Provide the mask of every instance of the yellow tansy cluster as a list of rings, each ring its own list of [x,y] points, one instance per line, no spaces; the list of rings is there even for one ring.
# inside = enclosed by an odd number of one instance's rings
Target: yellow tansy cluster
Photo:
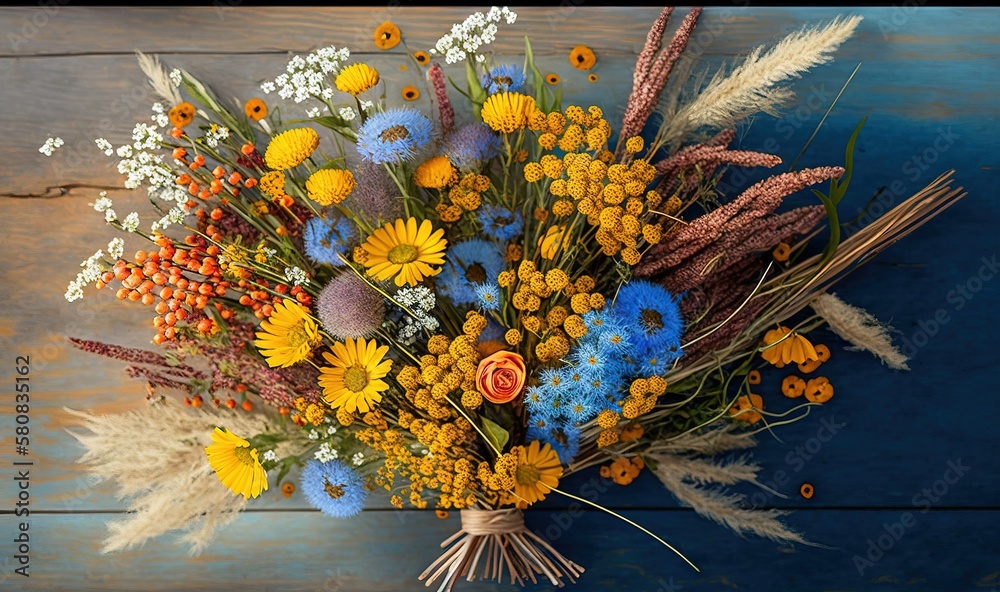
[[[499,500],[501,505],[515,503],[516,499],[506,494],[515,488],[517,471],[521,447],[515,446],[508,452],[499,456],[492,467],[485,460],[479,463],[476,475],[482,491],[488,502],[495,503]]]
[[[327,408],[314,402],[311,402],[303,397],[297,397],[292,403],[296,414],[301,415],[305,421],[314,426],[318,426],[323,424],[327,413]]]
[[[416,417],[401,409],[398,420],[399,429],[389,428],[382,417],[371,414],[364,419],[371,426],[358,431],[357,438],[383,455],[385,460],[374,478],[374,484],[392,492],[397,475],[409,482],[390,501],[395,507],[402,507],[404,495],[413,507],[424,509],[428,504],[426,493],[436,492],[435,506],[440,509],[463,508],[476,503],[473,459],[464,455],[475,435],[469,423],[461,418],[455,422],[440,424]],[[414,452],[416,442],[427,448],[428,454]]]
[[[525,179],[532,183],[550,179],[549,192],[553,197],[551,212],[558,219],[578,212],[587,217],[588,224],[599,227],[594,236],[606,256],[619,255],[629,265],[636,265],[641,257],[640,249],[643,244],[652,245],[661,241],[663,230],[659,223],[647,222],[647,214],[664,202],[660,193],[646,190],[656,176],[656,168],[644,160],[638,159],[626,164],[613,164],[613,155],[606,148],[611,129],[601,110],[592,106],[586,112],[580,106],[568,106],[564,113],[534,114],[529,118],[529,128],[541,132],[537,141],[544,150],[552,150],[557,147],[566,153],[562,158],[552,154],[545,154],[536,162],[528,162],[524,168]],[[630,138],[627,142],[629,151],[640,151],[643,146],[642,138]],[[680,207],[679,199],[672,198],[667,205],[675,213]]]
[[[558,268],[545,272],[539,271],[533,261],[522,260],[516,270],[505,270],[498,275],[497,281],[500,286],[511,291],[511,305],[520,312],[520,323],[524,330],[538,336],[533,352],[541,363],[554,361],[566,355],[571,347],[570,338],[577,339],[587,333],[581,314],[605,307],[605,298],[600,294],[592,292],[596,284],[593,278],[585,275],[572,282],[566,272]],[[504,336],[509,345],[519,345],[525,337],[519,328],[511,328]],[[556,303],[568,299],[569,308]]]
[[[491,183],[489,177],[474,173],[470,173],[463,176],[448,192],[448,203],[443,202],[437,205],[435,209],[442,222],[452,223],[458,221],[464,212],[477,210],[482,202],[482,193],[490,189]]]
[[[622,409],[621,414],[610,410],[602,411],[597,418],[598,425],[602,430],[597,439],[598,447],[604,447],[620,442],[625,442],[636,439],[642,432],[642,428],[637,424],[632,424],[619,431],[617,427],[622,418],[632,420],[653,410],[656,404],[657,398],[663,395],[667,388],[667,381],[660,376],[652,376],[647,378],[638,378],[631,383],[629,393],[619,403]]]

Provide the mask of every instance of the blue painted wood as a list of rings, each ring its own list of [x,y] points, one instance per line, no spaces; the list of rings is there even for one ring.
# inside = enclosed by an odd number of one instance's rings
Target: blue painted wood
[[[801,104],[780,118],[758,117],[740,141],[745,148],[774,151],[790,164],[858,60],[864,64],[799,166],[840,164],[845,141],[859,118],[869,113],[844,211],[857,213],[881,185],[889,187],[879,206],[891,207],[950,167],[969,197],[849,277],[835,291],[893,324],[915,349],[911,373],[888,370],[868,354],[842,351],[843,344],[827,331],[817,332],[835,356],[824,368],[836,387],[835,399],[803,421],[762,436],[754,456],[764,467],[762,479],[788,499],[742,487],[752,505],[798,508],[788,521],[830,550],[737,539],[728,531],[681,509],[648,471],[627,488],[611,484],[589,471],[565,480],[564,487],[615,508],[664,508],[626,511],[629,516],[668,538],[704,569],[698,576],[640,532],[594,511],[572,518],[565,500],[551,497],[529,516],[529,525],[554,539],[560,550],[589,569],[578,590],[716,590],[727,587],[757,590],[987,590],[1000,586],[998,492],[1000,479],[995,451],[995,329],[1000,282],[994,280],[1000,206],[995,194],[1000,137],[997,133],[1000,12],[991,9],[866,8],[859,35],[840,50],[836,59],[795,84]],[[455,528],[458,520],[438,521],[431,514],[370,511],[350,522],[330,522],[311,512],[249,513],[224,532],[206,557],[191,561],[168,540],[153,542],[143,551],[108,557],[96,555],[108,515],[35,515],[32,524],[33,575],[28,588],[19,578],[0,579],[2,590],[215,590],[225,587],[294,590],[416,590],[415,576],[433,558],[435,545]],[[120,375],[121,366],[66,349],[60,339],[76,320],[93,335],[140,344],[147,340],[143,310],[125,310],[106,299],[86,309],[61,302],[62,283],[84,256],[108,240],[86,205],[94,195],[75,192],[63,200],[0,199],[0,218],[9,222],[0,237],[1,262],[0,300],[11,305],[0,320],[2,354],[29,348],[48,361],[38,373],[40,405],[36,493],[42,509],[71,511],[120,508],[107,486],[90,484],[71,462],[81,451],[60,431],[69,423],[57,410],[67,404],[109,412],[139,403],[140,390]],[[82,171],[89,183],[116,184],[114,171],[46,162],[37,170],[36,136],[75,121],[78,141],[94,134],[75,109],[85,100],[55,93],[67,79],[108,103],[141,79],[129,54],[135,45],[128,36],[108,35],[82,43],[65,24],[43,28],[32,51],[73,51],[92,46],[99,56],[0,57],[4,79],[19,81],[0,90],[8,109],[0,118],[10,144],[0,150],[13,165],[0,172],[4,192],[32,193],[57,171],[64,183]],[[798,8],[741,10],[705,55],[706,65],[843,10]],[[269,52],[282,40],[278,34],[236,56],[197,54],[170,58],[181,66],[188,60],[218,88],[248,93],[258,83],[244,74],[285,59]],[[624,83],[652,10],[602,9],[642,21],[619,30],[628,48],[599,56],[600,84],[565,75],[566,93],[597,101]],[[864,554],[909,511],[916,522],[861,576],[852,557]],[[768,370],[760,390],[769,411],[790,406],[778,391],[783,371]],[[286,41],[297,49],[331,42],[319,26]],[[601,24],[579,7],[559,35]],[[160,50],[182,49],[186,41],[157,32],[144,34]],[[535,13],[524,33],[553,38],[545,13]],[[2,401],[0,450],[11,450],[9,403]],[[732,170],[726,182],[737,191],[764,173]],[[566,74],[556,41],[540,59],[545,67]],[[399,20],[429,36],[433,19],[413,12]],[[33,292],[41,268],[59,277],[41,295]],[[303,507],[301,496],[289,501],[274,496],[264,507]],[[114,26],[114,20],[90,16],[80,30]],[[0,514],[0,537],[13,532],[14,518]],[[220,41],[202,40],[193,51],[218,52]],[[795,493],[808,480],[817,492],[808,502]],[[0,578],[10,570],[9,542],[0,558]],[[704,25],[722,22],[721,11],[708,8]],[[101,323],[110,310],[123,319],[121,327]],[[3,466],[1,491],[9,492],[10,468]],[[0,32],[12,26],[0,11]],[[467,589],[500,590],[502,586],[476,585]],[[108,134],[127,135],[130,123]],[[809,203],[806,192],[789,205]],[[144,104],[129,116],[146,117]],[[968,467],[956,482],[954,467]]]
[[[610,590],[653,592],[740,590],[795,592],[808,590],[952,592],[958,590],[987,590],[1000,584],[1000,562],[992,551],[1000,534],[999,510],[941,511],[904,508],[891,510],[802,511],[791,518],[795,526],[809,529],[815,540],[837,548],[784,547],[762,540],[742,540],[686,511],[632,511],[628,515],[666,537],[701,568],[700,575],[649,537],[609,516],[592,512],[532,512],[527,527],[552,539],[567,556],[587,569],[574,591]],[[105,515],[37,516],[31,526],[33,556],[31,578],[4,577],[0,559],[0,589],[26,591],[154,591],[244,589],[259,591],[353,591],[382,592],[425,589],[415,578],[436,557],[437,545],[457,528],[457,515],[441,521],[429,512],[368,512],[349,521],[319,520],[316,512],[248,514],[226,530],[208,553],[194,560],[167,540],[155,541],[140,550],[113,556],[97,555]],[[471,592],[512,590],[508,583],[461,582],[457,589]],[[552,586],[541,584],[527,590],[550,590]],[[870,544],[880,548],[868,558]]]

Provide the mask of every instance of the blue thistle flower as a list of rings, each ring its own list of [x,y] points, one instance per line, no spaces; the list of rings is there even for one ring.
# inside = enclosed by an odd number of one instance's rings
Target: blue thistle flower
[[[513,212],[500,206],[484,204],[479,209],[478,218],[483,227],[483,231],[490,236],[501,241],[507,241],[521,234],[524,226],[523,215],[519,212]]]
[[[568,464],[576,457],[580,449],[581,434],[579,428],[563,418],[559,418],[541,427],[533,424],[527,429],[526,440],[537,440],[550,445],[557,454],[561,463]]]
[[[442,290],[455,305],[467,305],[478,301],[476,286],[495,279],[506,266],[504,258],[495,244],[481,239],[470,239],[454,245],[446,254],[445,264],[438,278]]]
[[[397,163],[413,158],[419,149],[431,141],[433,134],[433,123],[419,111],[409,108],[397,108],[374,114],[359,128],[356,146],[358,151],[363,158],[378,164],[389,163]]]
[[[495,67],[487,74],[482,75],[481,80],[481,85],[490,95],[502,92],[519,92],[523,88],[525,81],[525,76],[522,69],[512,64],[502,64]]]
[[[627,327],[634,327],[631,340],[638,350],[656,352],[669,361],[681,356],[680,341],[684,327],[677,299],[663,287],[644,280],[633,280],[621,288],[613,309],[615,314]]]
[[[347,257],[347,246],[358,239],[358,234],[354,224],[348,218],[341,218],[334,223],[329,220],[319,217],[313,217],[307,223],[303,233],[303,239],[306,253],[310,258],[319,263],[328,263],[336,267],[346,265],[337,255],[343,255]]]
[[[362,511],[368,492],[362,477],[342,461],[334,460],[322,463],[315,460],[309,460],[301,475],[301,488],[310,504],[328,516],[342,518],[354,516]]]
[[[483,309],[490,311],[495,311],[500,309],[501,302],[501,298],[499,286],[494,281],[488,281],[481,284],[477,284],[475,289],[478,305]]]
[[[500,154],[501,139],[485,123],[471,123],[458,128],[446,136],[443,141],[443,152],[456,167],[464,171],[478,170],[485,162]]]

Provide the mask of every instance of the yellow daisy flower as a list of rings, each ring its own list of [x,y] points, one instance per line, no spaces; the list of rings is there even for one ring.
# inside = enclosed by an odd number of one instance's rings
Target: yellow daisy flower
[[[339,73],[335,81],[335,84],[338,90],[357,96],[377,85],[379,81],[379,73],[373,68],[363,63],[357,63],[346,67]]]
[[[306,359],[313,347],[320,343],[321,339],[317,325],[295,301],[286,299],[275,305],[274,311],[269,318],[261,322],[261,332],[256,333],[255,345],[271,367],[288,367]]]
[[[263,491],[268,489],[267,474],[260,462],[257,449],[251,448],[248,441],[222,428],[216,427],[212,435],[213,443],[205,448],[209,463],[222,483],[234,493],[238,495],[243,495],[246,499],[258,497]]]
[[[527,445],[520,447],[517,467],[515,473],[515,483],[514,494],[529,505],[541,500],[554,488],[558,486],[559,479],[562,474],[562,466],[557,454],[548,443],[543,446],[536,440]]]
[[[325,401],[335,409],[344,409],[351,413],[366,413],[372,410],[382,397],[380,393],[388,389],[389,385],[381,379],[389,373],[393,361],[383,359],[390,347],[377,345],[375,341],[355,340],[349,337],[345,343],[337,342],[333,343],[333,353],[324,352],[323,357],[333,366],[320,368],[319,385],[323,388]]]
[[[792,362],[799,364],[820,359],[819,355],[809,340],[803,336],[784,326],[769,331],[765,334],[764,343],[768,347],[761,352],[761,357],[776,367],[780,368]]]
[[[523,128],[527,125],[529,116],[536,108],[535,102],[532,97],[516,92],[504,92],[491,95],[485,102],[481,114],[484,122],[490,126],[493,130],[505,133],[509,133]]]
[[[416,170],[414,174],[414,181],[418,186],[426,188],[442,188],[448,185],[452,178],[456,173],[454,168],[446,156],[440,155],[431,158],[420,165]]]
[[[444,252],[447,242],[443,237],[444,229],[434,230],[430,221],[425,219],[418,227],[417,219],[412,217],[407,220],[399,219],[375,230],[362,246],[369,255],[364,264],[368,269],[368,274],[381,281],[393,278],[396,285],[401,286],[405,283],[413,287],[427,276],[437,275],[441,271],[440,267],[435,268],[430,266],[444,264]]]
[[[310,128],[295,128],[274,136],[266,149],[264,157],[265,162],[270,169],[277,170],[283,170],[292,168],[302,163],[315,151],[319,144],[320,140],[318,133]]]

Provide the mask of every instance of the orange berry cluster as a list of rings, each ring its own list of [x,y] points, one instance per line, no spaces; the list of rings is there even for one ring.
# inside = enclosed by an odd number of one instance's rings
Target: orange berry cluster
[[[242,404],[238,404],[236,400],[230,397],[225,401],[225,405],[230,409],[235,409],[239,406],[245,411],[249,412],[254,409],[252,402],[248,400],[244,400]],[[185,405],[197,408],[201,407],[204,403],[203,397],[200,395],[196,395],[193,397],[184,397],[183,401]],[[224,404],[219,398],[213,398],[213,403],[216,407],[220,407]]]

